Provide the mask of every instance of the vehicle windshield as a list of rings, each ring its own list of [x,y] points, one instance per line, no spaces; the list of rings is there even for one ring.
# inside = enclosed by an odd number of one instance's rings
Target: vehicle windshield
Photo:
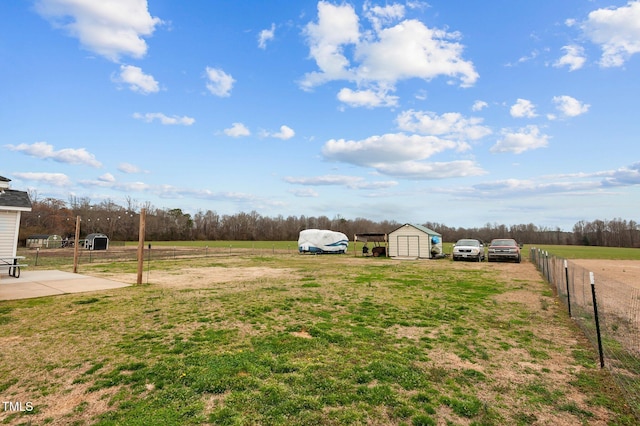
[[[517,246],[515,240],[509,239],[501,239],[499,240],[494,240],[491,242],[491,246]]]
[[[480,244],[478,240],[466,239],[462,240],[459,240],[456,244],[456,246],[471,246],[478,247]]]

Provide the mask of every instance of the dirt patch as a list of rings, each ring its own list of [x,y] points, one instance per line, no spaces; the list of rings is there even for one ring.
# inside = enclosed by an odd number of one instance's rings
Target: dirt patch
[[[593,273],[596,278],[614,280],[640,289],[640,261],[634,260],[611,260],[589,259],[576,259],[569,261]]]
[[[290,277],[295,272],[290,269],[263,267],[235,267],[231,268],[223,267],[201,267],[199,268],[186,268],[168,271],[156,270],[143,274],[143,284],[152,284],[170,288],[205,288],[215,284],[229,283],[286,277]],[[135,283],[137,278],[137,274],[114,274],[108,273],[99,275],[102,277],[125,283]]]
[[[305,339],[312,339],[312,337],[307,331],[303,330],[301,331],[295,332],[291,332],[291,336],[292,334],[293,336]]]

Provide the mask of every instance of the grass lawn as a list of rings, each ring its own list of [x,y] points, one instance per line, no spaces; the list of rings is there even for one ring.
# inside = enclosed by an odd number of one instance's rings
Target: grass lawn
[[[155,261],[149,275],[149,284],[102,292],[0,302],[0,396],[3,401],[30,402],[33,411],[0,410],[0,424],[187,425],[191,424],[240,425],[416,425],[593,424],[631,425],[636,423],[607,373],[597,367],[595,352],[557,304],[551,292],[530,263],[514,264],[463,263],[446,260],[400,262],[382,258],[357,258],[347,255],[310,256],[293,254]],[[135,262],[84,265],[82,273],[135,282]]]
[[[597,259],[620,260],[640,260],[640,248],[634,248],[607,247],[589,246],[577,246],[555,245],[537,245],[534,247],[547,252],[553,255],[568,259]],[[531,246],[525,246],[526,249]]]

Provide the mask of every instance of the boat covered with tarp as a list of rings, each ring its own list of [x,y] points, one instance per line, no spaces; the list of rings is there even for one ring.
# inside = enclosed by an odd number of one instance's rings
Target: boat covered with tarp
[[[305,253],[322,254],[326,253],[335,254],[341,254],[347,252],[349,241],[347,236],[343,233],[329,230],[313,229],[307,229],[300,232],[298,242],[298,248],[300,253]]]

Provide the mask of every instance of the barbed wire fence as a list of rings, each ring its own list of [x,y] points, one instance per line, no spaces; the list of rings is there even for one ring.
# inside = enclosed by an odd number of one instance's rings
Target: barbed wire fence
[[[567,308],[570,316],[581,329],[598,352],[601,368],[607,368],[616,383],[623,392],[636,417],[640,420],[640,289],[613,279],[605,274],[596,274],[568,260],[532,247],[530,255],[531,260],[549,284],[554,287],[557,297]]]

